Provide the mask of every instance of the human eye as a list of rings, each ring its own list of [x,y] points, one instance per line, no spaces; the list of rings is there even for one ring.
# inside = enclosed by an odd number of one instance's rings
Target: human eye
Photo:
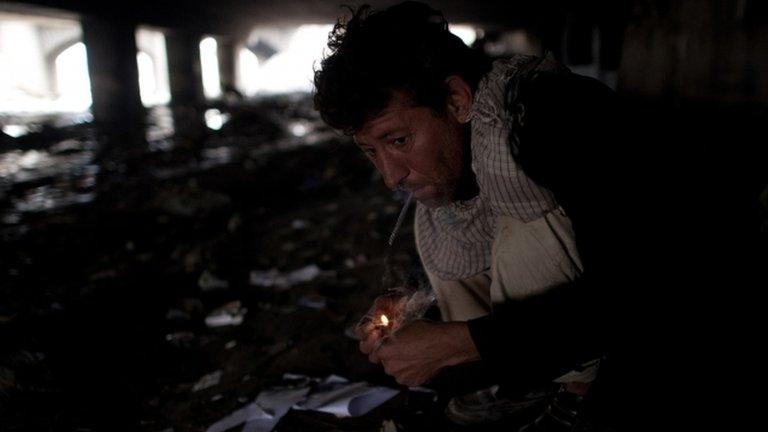
[[[372,158],[373,157],[375,157],[376,152],[374,151],[376,150],[370,147],[363,147],[361,149],[365,155]]]
[[[401,147],[408,143],[408,137],[406,136],[402,136],[404,137],[399,137],[395,138],[392,140],[392,144],[397,147]]]

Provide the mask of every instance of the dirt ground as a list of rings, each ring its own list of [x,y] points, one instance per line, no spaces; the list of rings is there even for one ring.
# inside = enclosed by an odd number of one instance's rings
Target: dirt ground
[[[286,372],[321,378],[332,374],[398,389],[396,383],[360,354],[348,331],[365,312],[374,298],[392,285],[425,283],[414,247],[411,209],[392,249],[386,243],[402,205],[348,138],[338,136],[321,124],[307,96],[289,95],[219,109],[231,118],[219,131],[208,130],[193,122],[173,132],[168,127],[169,112],[157,109],[150,113],[146,141],[124,142],[91,125],[72,122],[56,127],[38,127],[19,139],[0,134],[0,386],[0,431],[204,431],[213,423],[253,401],[261,391],[280,383]],[[442,411],[462,373],[447,377],[441,396],[402,388],[400,394],[364,416],[343,419],[317,412],[291,410],[275,428],[284,431],[377,431],[470,430],[449,424]],[[768,189],[763,188],[759,205],[760,245],[768,244]],[[222,306],[231,308],[236,325],[210,327],[210,318]],[[707,194],[705,202],[719,202],[711,191],[728,191],[722,184],[710,189],[698,184],[675,196]],[[499,424],[481,430],[516,430],[511,424]],[[296,270],[301,277],[292,284],[287,278]]]
[[[0,412],[4,430],[93,430],[200,431],[249,402],[288,372],[320,377],[332,374],[397,388],[396,384],[357,352],[357,342],[345,334],[383,289],[384,263],[389,262],[392,281],[418,278],[419,263],[414,250],[411,224],[406,221],[392,250],[385,244],[401,207],[351,142],[323,128],[302,98],[269,100],[240,110],[222,130],[201,135],[168,137],[119,153],[106,151],[96,132],[86,126],[76,126],[59,136],[47,130],[25,139],[39,144],[33,154],[22,142],[4,156],[1,294],[0,308]],[[327,414],[292,411],[279,423],[278,430],[381,430],[383,420],[393,419],[400,429],[420,430],[419,424],[441,418],[440,404],[429,393],[405,392],[363,417],[341,420]],[[320,271],[313,279],[287,288],[257,286],[251,283],[251,271],[289,272],[309,266]],[[234,300],[247,312],[241,325],[210,328],[204,323],[209,312]],[[221,370],[219,384],[197,391],[192,389],[201,376]]]

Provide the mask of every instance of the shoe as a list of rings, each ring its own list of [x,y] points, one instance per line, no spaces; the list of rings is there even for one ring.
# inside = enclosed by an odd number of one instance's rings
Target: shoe
[[[552,396],[552,392],[532,392],[519,399],[515,400],[497,397],[499,386],[495,385],[491,387],[464,395],[452,398],[445,409],[446,416],[453,423],[464,426],[491,423],[496,422],[516,416],[524,415],[541,408]]]

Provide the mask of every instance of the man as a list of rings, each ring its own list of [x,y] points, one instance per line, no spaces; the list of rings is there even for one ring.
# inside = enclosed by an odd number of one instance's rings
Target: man
[[[418,251],[438,300],[443,322],[417,320],[388,338],[372,325],[362,327],[360,349],[403,385],[415,386],[426,383],[447,367],[477,362],[487,366],[506,393],[497,386],[453,400],[447,410],[452,421],[467,424],[499,419],[488,407],[512,413],[537,404],[549,395],[550,383],[562,384],[562,392],[579,399],[595,378],[599,361],[608,353],[606,289],[621,260],[620,250],[613,247],[612,226],[619,215],[613,180],[595,168],[598,154],[611,157],[606,125],[611,126],[611,91],[596,81],[574,75],[550,56],[519,56],[494,62],[468,47],[448,31],[443,15],[423,4],[407,2],[376,13],[360,7],[349,21],[336,24],[329,41],[330,52],[315,75],[315,104],[327,124],[351,136],[382,175],[387,187],[412,193],[418,203],[415,224]],[[575,427],[575,413],[554,404],[547,411],[565,427]],[[395,302],[382,298],[374,309],[396,314]]]

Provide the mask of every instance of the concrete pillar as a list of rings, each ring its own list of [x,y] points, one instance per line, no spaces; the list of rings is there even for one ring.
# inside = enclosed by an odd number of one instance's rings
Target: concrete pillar
[[[168,58],[169,81],[171,97],[171,106],[176,134],[178,136],[186,136],[197,137],[205,131],[202,109],[205,103],[202,81],[199,43],[203,39],[201,35],[178,30],[166,32],[166,46]]]
[[[222,91],[226,94],[229,89],[235,89],[235,44],[229,38],[222,37],[217,38],[219,71]]]
[[[104,128],[105,133],[124,139],[143,138],[143,123],[145,111],[141,103],[139,88],[137,60],[136,61],[135,24],[118,21],[110,21],[94,18],[87,18],[82,21],[83,37],[86,46],[92,94],[92,112],[95,122]]]
[[[168,64],[170,84],[171,102],[173,106],[195,106],[200,104],[204,101],[201,72],[199,43],[202,35],[193,34],[179,31],[168,31],[166,35],[166,47],[168,55]]]

